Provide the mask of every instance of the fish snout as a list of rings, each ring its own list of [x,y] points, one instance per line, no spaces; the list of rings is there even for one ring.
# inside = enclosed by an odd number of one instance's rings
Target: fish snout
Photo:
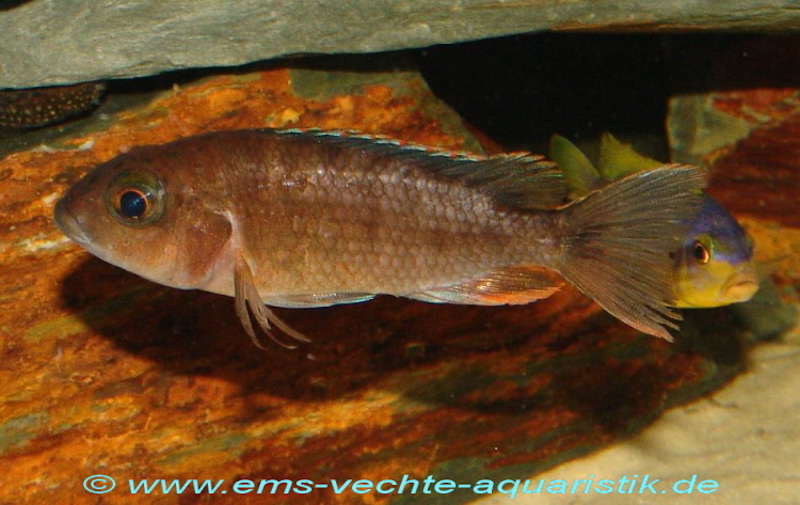
[[[91,241],[84,231],[81,225],[80,219],[71,212],[68,207],[68,199],[65,197],[58,201],[55,207],[54,216],[55,223],[62,232],[68,237],[80,245],[86,247]]]
[[[728,299],[733,303],[744,302],[750,300],[759,289],[759,279],[754,267],[748,264],[738,269],[728,279],[725,283],[722,290],[723,296]]]

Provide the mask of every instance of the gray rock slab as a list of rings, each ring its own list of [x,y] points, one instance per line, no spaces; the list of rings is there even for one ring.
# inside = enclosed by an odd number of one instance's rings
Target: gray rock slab
[[[0,1],[0,88],[19,88],[117,78],[142,76],[191,67],[231,66],[283,56],[316,53],[376,52],[545,30],[655,30],[674,29],[787,30],[800,28],[800,11],[797,0],[601,0],[592,1],[534,0],[505,1],[501,0],[244,0],[233,2],[214,0],[171,1],[153,0],[55,0]]]

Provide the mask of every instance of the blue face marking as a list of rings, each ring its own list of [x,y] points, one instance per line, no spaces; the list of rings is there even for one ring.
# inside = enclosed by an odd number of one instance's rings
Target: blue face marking
[[[715,260],[724,261],[733,265],[752,260],[753,246],[746,232],[731,214],[726,211],[722,206],[710,197],[706,195],[701,209],[698,215],[690,224],[690,231],[682,245],[685,248],[693,248],[697,237],[704,234],[713,238],[715,244],[719,246],[714,249]]]

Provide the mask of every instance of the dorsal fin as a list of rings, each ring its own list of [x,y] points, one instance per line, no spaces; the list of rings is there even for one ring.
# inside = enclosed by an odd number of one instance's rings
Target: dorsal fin
[[[459,179],[465,183],[489,194],[503,204],[523,210],[534,210],[550,209],[564,204],[569,190],[566,180],[556,164],[539,155],[528,153],[515,153],[484,156],[403,142],[392,138],[349,131],[306,129],[289,129],[285,130],[267,130],[282,135],[294,135],[317,139],[321,142],[338,145],[385,157],[404,160],[444,177]]]

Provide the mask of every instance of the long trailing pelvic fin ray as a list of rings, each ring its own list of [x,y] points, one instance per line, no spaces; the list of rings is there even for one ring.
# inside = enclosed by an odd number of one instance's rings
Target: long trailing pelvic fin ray
[[[679,314],[669,309],[674,303],[671,251],[675,250],[687,229],[689,220],[699,212],[703,198],[700,190],[705,186],[705,172],[698,167],[671,164],[626,177],[564,208],[562,252],[559,270],[563,276],[614,316],[640,331],[672,341],[668,328],[678,329]]]
[[[271,323],[287,335],[299,341],[306,342],[311,341],[308,337],[294,329],[288,324],[275,315],[262,301],[255,286],[252,272],[245,259],[239,258],[236,266],[234,278],[235,290],[235,304],[236,312],[245,330],[255,345],[262,350],[266,350],[259,340],[254,329],[251,319],[251,313],[260,327],[273,341],[287,349],[293,349],[298,346],[284,343],[275,336]]]

